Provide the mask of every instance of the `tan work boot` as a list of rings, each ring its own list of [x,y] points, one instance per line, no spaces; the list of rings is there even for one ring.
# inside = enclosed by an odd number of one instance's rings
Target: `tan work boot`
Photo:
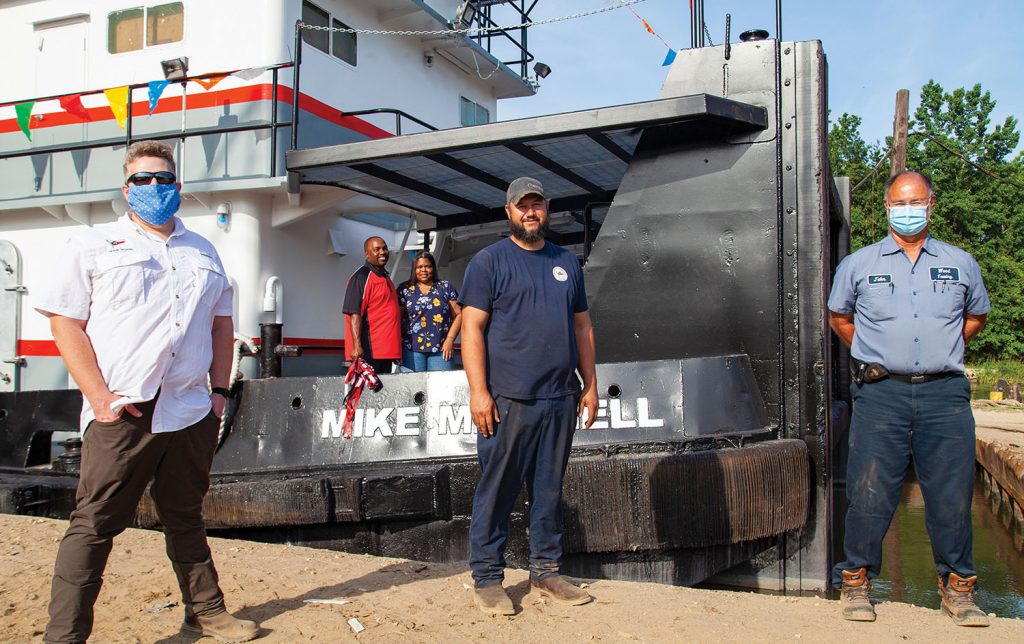
[[[537,590],[543,597],[549,597],[558,603],[575,606],[589,603],[593,598],[587,592],[568,582],[559,575],[553,575],[540,579],[531,578],[531,590]]]
[[[845,620],[854,621],[874,622],[877,617],[869,598],[869,594],[872,584],[866,573],[866,568],[862,568],[842,572],[842,580],[840,600],[841,615]]]
[[[181,628],[182,633],[191,635],[206,636],[212,636],[220,642],[232,644],[250,641],[259,635],[260,628],[254,621],[238,619],[225,611],[212,616],[198,616],[187,613]]]
[[[515,615],[515,610],[511,600],[500,583],[498,583],[474,588],[474,601],[481,611],[489,615]]]
[[[949,573],[947,581],[944,585],[940,575],[938,581],[942,610],[951,617],[957,625],[982,627],[989,626],[989,620],[986,614],[975,605],[974,596],[976,589],[977,575],[967,578],[961,577],[955,573]]]

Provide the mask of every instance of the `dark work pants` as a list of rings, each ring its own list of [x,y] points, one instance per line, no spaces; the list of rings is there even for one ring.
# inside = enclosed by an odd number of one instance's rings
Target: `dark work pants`
[[[377,375],[390,374],[392,371],[394,361],[389,359],[383,359],[379,360],[375,359],[365,359],[374,370]]]
[[[85,642],[93,627],[93,607],[102,584],[102,577],[114,537],[128,527],[148,483],[153,480],[151,492],[165,535],[166,551],[178,579],[186,611],[205,616],[223,612],[224,602],[206,538],[201,506],[209,485],[209,472],[216,446],[219,421],[212,413],[194,425],[178,431],[154,434],[150,432],[154,401],[135,405],[144,415],[138,419],[125,412],[120,420],[110,424],[91,422],[83,438],[80,480],[76,496],[77,504],[57,553],[49,609],[50,619],[44,639],[45,643]]]
[[[924,500],[926,524],[938,573],[945,579],[951,571],[965,577],[973,575],[971,508],[975,467],[975,424],[970,405],[970,385],[964,376],[956,376],[923,383],[911,384],[889,379],[859,386],[850,385],[854,401],[849,438],[849,457],[847,469],[847,492],[849,507],[846,517],[844,545],[846,559],[833,568],[832,582],[835,587],[841,586],[841,571],[866,567],[870,578],[877,576],[881,569],[882,543],[897,506],[911,455]]]
[[[508,518],[525,481],[527,486],[529,506],[530,571],[533,578],[541,578],[557,574],[562,551],[561,488],[576,425],[577,395],[569,395],[561,398],[532,400],[513,400],[499,396],[495,401],[501,416],[494,435],[488,438],[478,434],[477,445],[481,476],[475,492],[470,530],[471,546],[470,567],[477,587],[500,583],[504,577],[505,560],[504,553],[508,535]]]

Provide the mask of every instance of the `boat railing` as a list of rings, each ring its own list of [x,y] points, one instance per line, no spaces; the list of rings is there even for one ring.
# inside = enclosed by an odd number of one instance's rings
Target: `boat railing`
[[[0,151],[0,160],[22,157],[97,149],[122,144],[126,146],[139,139],[154,140],[184,139],[201,136],[250,131],[270,130],[270,161],[269,176],[277,176],[277,130],[291,127],[290,121],[278,121],[278,106],[280,90],[279,70],[292,67],[292,61],[268,66],[264,69],[272,74],[271,103],[271,114],[269,122],[224,126],[192,128],[166,133],[148,133],[141,137],[133,136],[133,121],[135,116],[132,103],[134,90],[148,87],[149,83],[137,83],[128,85],[125,117],[124,136],[117,138],[109,137],[76,143],[34,147],[11,151]],[[75,92],[2,103],[0,107],[7,107],[30,101],[39,102],[50,100],[58,100],[67,96],[85,96],[104,93],[101,89]],[[233,70],[226,72],[218,72],[180,78],[172,81],[183,85],[191,81],[205,80],[234,74],[246,70]]]
[[[528,50],[527,41],[528,25],[531,21],[530,13],[538,3],[534,0],[506,0],[502,2],[486,1],[477,3],[476,20],[480,27],[488,28],[469,36],[473,40],[490,54],[497,54],[499,49],[503,51],[511,50],[513,58],[506,60],[501,60],[502,64],[514,68],[518,66],[521,78],[528,79],[528,64],[534,60],[533,54]],[[492,15],[492,11],[498,4],[507,16],[511,14],[512,20],[524,26],[513,29],[492,29],[501,26]]]
[[[380,114],[393,114],[395,118],[395,130],[394,134],[398,136],[402,135],[402,118],[406,119],[431,131],[436,131],[438,128],[402,110],[394,108],[374,108],[354,111],[341,111],[342,117],[353,117],[366,116]]]

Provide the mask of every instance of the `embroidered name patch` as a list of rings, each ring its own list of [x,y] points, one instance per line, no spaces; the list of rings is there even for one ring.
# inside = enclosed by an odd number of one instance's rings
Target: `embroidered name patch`
[[[868,276],[868,285],[883,284],[890,284],[892,281],[891,274],[876,274]]]
[[[959,269],[956,267],[930,267],[930,276],[932,281],[957,282],[960,280],[959,273]]]

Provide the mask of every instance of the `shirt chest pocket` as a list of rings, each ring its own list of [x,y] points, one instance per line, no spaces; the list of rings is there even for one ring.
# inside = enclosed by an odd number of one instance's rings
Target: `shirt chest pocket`
[[[933,290],[928,290],[926,298],[929,312],[938,319],[957,319],[962,316],[964,305],[964,286],[958,283],[949,283],[935,282]]]
[[[152,270],[152,256],[139,251],[130,250],[103,254],[96,259],[96,269],[94,273],[94,300],[107,303],[112,309],[121,309],[138,305],[144,303],[148,294],[147,272]]]
[[[879,284],[867,286],[858,297],[857,312],[873,322],[882,322],[895,319],[898,313],[898,302],[895,296],[894,289],[890,283]]]
[[[194,272],[194,285],[198,292],[200,306],[211,309],[215,306],[223,291],[226,281],[226,277],[219,265],[210,258],[204,255],[198,255],[193,258]]]

